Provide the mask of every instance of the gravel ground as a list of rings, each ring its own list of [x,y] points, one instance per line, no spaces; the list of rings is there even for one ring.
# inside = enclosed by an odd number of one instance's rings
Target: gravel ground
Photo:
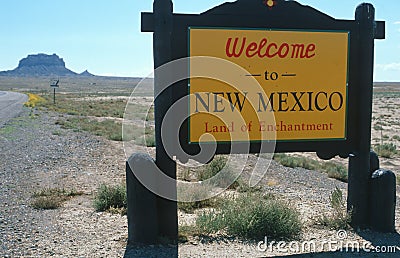
[[[124,182],[125,166],[125,157],[121,143],[103,140],[85,133],[61,129],[55,123],[59,116],[51,113],[39,112],[35,118],[29,118],[29,109],[24,109],[22,116],[14,119],[0,129],[0,257],[123,257],[166,257],[193,257],[264,257],[290,255],[298,252],[283,252],[276,249],[264,251],[257,250],[257,242],[245,242],[235,239],[207,239],[196,237],[190,238],[188,242],[173,246],[142,246],[126,248],[127,226],[126,216],[95,212],[92,204],[93,194],[101,183],[116,184]],[[324,174],[303,169],[287,169],[273,162],[262,181],[266,191],[271,192],[287,200],[299,210],[306,226],[302,236],[302,241],[321,240],[338,240],[337,232],[316,227],[313,222],[319,215],[331,211],[329,205],[329,194],[337,186],[346,194],[346,184],[329,178]],[[83,195],[72,198],[57,210],[36,210],[31,207],[32,194],[44,188],[54,187],[83,191]],[[379,234],[366,231],[358,232],[348,231],[344,240],[370,244],[374,246],[385,245],[400,246],[400,238],[398,234]],[[331,252],[325,245],[323,253],[313,255],[313,257],[365,257],[384,257],[375,253],[341,253]],[[194,215],[179,212],[180,222]],[[385,257],[398,257],[398,253],[391,255],[385,253]],[[399,220],[396,220],[396,229],[400,230]],[[251,161],[245,170],[251,170]],[[311,257],[310,253],[298,257]],[[399,218],[399,208],[395,210]]]
[[[114,184],[122,182],[124,173],[124,164],[108,157],[116,155],[106,150],[121,151],[121,148],[110,148],[102,140],[85,133],[76,133],[70,130],[62,130],[55,123],[58,117],[50,114],[42,113],[36,118],[30,118],[26,109],[23,116],[12,120],[1,129],[0,146],[1,150],[0,161],[0,254],[6,257],[25,256],[41,257],[54,256],[72,257],[81,256],[112,257],[123,256],[127,232],[126,217],[104,213],[95,213],[92,204],[92,193],[101,183]],[[64,204],[62,208],[55,210],[35,210],[29,205],[32,201],[32,194],[44,188],[61,188],[83,191],[84,195],[73,198]]]

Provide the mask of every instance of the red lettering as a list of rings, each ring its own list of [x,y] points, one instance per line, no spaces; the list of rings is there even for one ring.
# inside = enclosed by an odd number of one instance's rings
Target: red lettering
[[[298,58],[300,55],[300,58],[304,58],[305,54],[304,56],[304,46],[305,48],[304,44],[293,44],[291,45],[293,49],[291,58]]]
[[[266,55],[267,57],[267,53],[266,51],[264,55],[261,54],[261,50],[264,48],[267,43],[267,39],[263,38],[260,42],[259,48],[258,51],[258,56],[261,58],[265,57]]]
[[[278,51],[278,54],[280,58],[284,58],[288,55],[289,51],[289,45],[287,43],[283,43],[280,47]],[[284,48],[286,48],[286,52],[282,53],[284,52],[282,52]]]
[[[232,57],[233,56],[237,58],[240,57],[243,51],[246,41],[246,37],[242,38],[242,45],[240,50],[236,54],[236,48],[239,40],[240,39],[236,37],[233,45],[232,52],[230,52],[231,47],[230,47],[232,40],[232,38],[229,38],[227,42],[226,49],[226,54],[228,57]]]
[[[257,43],[253,42],[249,44],[246,50],[246,56],[248,57],[252,57],[256,55],[257,53],[257,51],[255,52],[253,51],[257,50],[257,46],[258,48]],[[252,52],[254,53],[251,53]]]
[[[275,47],[276,51],[278,48],[278,47],[276,43],[271,43],[267,48],[267,57],[272,58],[278,54],[278,52],[275,52],[275,53],[271,55],[270,53],[270,49],[271,47]]]
[[[306,58],[311,58],[315,56],[316,54],[315,55],[316,46],[315,44],[311,44],[307,46],[306,54]]]
[[[280,58],[305,59],[313,58],[316,54],[317,46],[312,43],[308,44],[300,43],[295,43],[291,44],[286,42],[279,44],[272,42],[268,43],[268,38],[263,38],[258,42],[247,42],[247,37],[237,38],[228,38],[226,45],[226,53],[227,57],[231,57],[238,58],[245,54],[249,59],[257,55],[261,58],[273,58],[277,56]]]

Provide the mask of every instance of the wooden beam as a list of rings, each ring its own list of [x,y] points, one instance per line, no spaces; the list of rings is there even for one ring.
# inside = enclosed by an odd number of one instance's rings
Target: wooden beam
[[[141,14],[141,32],[154,32],[154,17],[153,13],[143,12]]]
[[[375,39],[385,39],[385,21],[376,21],[375,35]]]

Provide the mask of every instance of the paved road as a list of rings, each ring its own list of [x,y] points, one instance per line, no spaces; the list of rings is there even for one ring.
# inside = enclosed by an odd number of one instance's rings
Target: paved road
[[[23,104],[23,103],[27,101],[28,99],[27,95],[19,93],[13,92],[6,92],[0,91],[0,127],[1,127],[9,120],[14,117],[18,116],[22,110]]]

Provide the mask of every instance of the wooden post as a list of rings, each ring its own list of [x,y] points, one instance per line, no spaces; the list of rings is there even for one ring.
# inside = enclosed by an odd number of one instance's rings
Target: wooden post
[[[148,189],[148,185],[142,184],[148,182],[155,182],[157,171],[154,167],[154,160],[147,154],[136,153],[131,156],[126,163],[126,175],[127,197],[127,208],[128,230],[128,245],[143,244],[154,244],[158,243],[158,232],[156,195]]]
[[[171,87],[165,88],[170,85],[163,85],[167,80],[168,73],[158,73],[157,68],[171,61],[172,57],[172,53],[171,38],[173,26],[173,5],[171,0],[155,0],[153,5],[154,21],[154,33],[153,37],[154,51],[154,64],[155,72],[154,76],[155,114],[156,159],[156,165],[163,173],[176,180],[176,163],[166,152],[161,135],[161,128],[171,128],[171,121],[162,121],[173,100]],[[176,184],[167,186],[160,183],[159,188],[167,188],[170,194],[176,200],[168,200],[158,195],[157,199],[158,226],[160,238],[167,238],[168,240],[176,243],[178,236],[178,224],[176,195],[177,191]]]
[[[371,130],[372,101],[373,89],[373,72],[374,50],[374,43],[375,33],[374,29],[375,19],[375,11],[373,5],[363,3],[356,8],[355,18],[358,24],[359,32],[358,44],[359,43],[357,64],[358,68],[358,78],[357,82],[359,91],[358,124],[357,132],[358,130],[357,149],[350,157],[349,162],[348,195],[347,208],[352,211],[352,221],[351,223],[354,228],[369,228],[369,210],[370,212],[369,201],[370,166]]]
[[[371,229],[380,232],[395,232],[395,218],[396,196],[396,178],[395,174],[391,171],[383,169],[380,169],[375,171],[372,175],[371,181],[370,212],[370,225]]]

